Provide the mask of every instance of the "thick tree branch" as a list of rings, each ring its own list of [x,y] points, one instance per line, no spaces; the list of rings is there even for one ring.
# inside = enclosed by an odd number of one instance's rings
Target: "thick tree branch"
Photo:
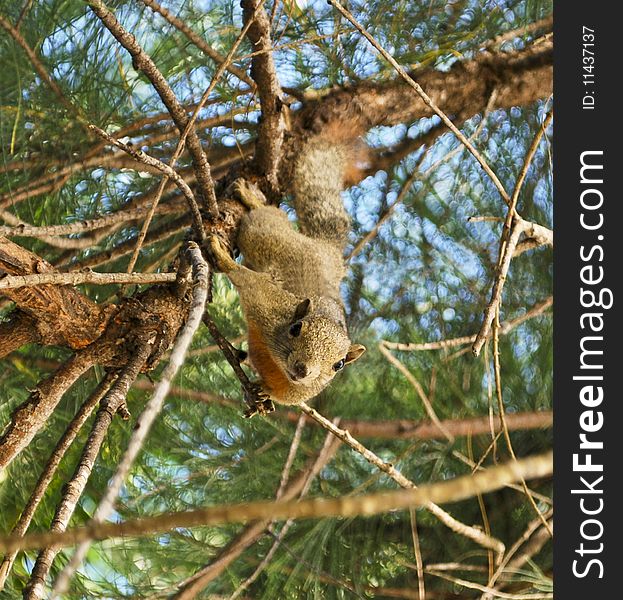
[[[100,335],[111,311],[109,308],[102,308],[85,296],[73,288],[50,285],[42,285],[35,287],[20,287],[9,289],[11,278],[7,277],[8,281],[3,295],[14,301],[21,310],[33,318],[41,342],[45,344],[64,345],[75,349],[85,347]],[[47,276],[56,272],[54,268],[44,260],[27,250],[3,237],[0,237],[0,274],[12,276],[33,275]]]
[[[458,127],[468,118],[483,111],[489,102],[492,90],[496,90],[496,98],[490,110],[508,109],[514,106],[529,106],[538,100],[547,98],[552,94],[553,60],[552,44],[548,43],[536,47],[530,46],[522,50],[513,52],[480,52],[472,60],[456,61],[447,73],[430,67],[412,74],[435,105],[443,106],[445,113],[451,116]],[[322,127],[324,123],[339,120],[344,113],[345,107],[356,105],[356,112],[366,129],[375,125],[393,125],[413,122],[425,117],[433,117],[434,111],[418,98],[414,98],[414,91],[401,79],[384,82],[363,82],[308,99],[303,110],[293,115],[295,122],[304,122],[307,128]]]
[[[243,16],[245,23],[251,23],[247,34],[255,49],[266,51],[253,57],[251,71],[251,75],[257,86],[262,112],[262,119],[260,124],[256,146],[256,160],[258,169],[266,184],[269,198],[274,200],[279,190],[278,174],[281,157],[281,151],[285,129],[284,110],[282,98],[283,93],[279,83],[272,55],[272,44],[270,36],[270,21],[265,11],[261,8],[264,0],[242,0]]]
[[[355,19],[351,13],[347,10],[336,0],[327,0],[333,6],[345,17],[392,66],[398,74],[419,96],[427,107],[435,113],[469,151],[479,163],[490,178],[507,204],[510,204],[510,198],[500,180],[490,167],[484,158],[472,144],[457,127],[448,116],[424,90],[421,85],[414,80],[407,72]]]
[[[40,341],[40,337],[36,327],[36,321],[31,317],[20,310],[16,310],[11,313],[10,318],[6,321],[0,322],[0,359],[26,344]]]

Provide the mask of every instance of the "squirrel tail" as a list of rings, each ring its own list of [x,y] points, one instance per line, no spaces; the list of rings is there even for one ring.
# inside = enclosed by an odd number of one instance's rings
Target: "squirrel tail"
[[[311,238],[322,239],[342,249],[345,245],[350,227],[350,219],[344,207],[341,194],[348,180],[356,180],[357,164],[363,161],[362,145],[353,135],[353,130],[346,124],[339,123],[325,128],[321,134],[312,137],[305,142],[295,162],[292,180],[294,196],[294,204],[300,228],[303,233]]]

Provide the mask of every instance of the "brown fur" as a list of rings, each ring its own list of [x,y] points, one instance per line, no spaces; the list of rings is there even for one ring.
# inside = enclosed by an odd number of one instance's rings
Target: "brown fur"
[[[229,277],[238,290],[248,327],[250,362],[258,373],[263,391],[276,401],[285,404],[298,404],[312,398],[325,388],[342,366],[358,359],[365,350],[363,346],[351,343],[345,324],[344,309],[339,291],[340,284],[345,272],[343,252],[350,224],[340,196],[347,167],[352,158],[349,147],[335,144],[325,138],[326,133],[306,142],[294,164],[292,180],[295,204],[300,231],[294,229],[283,211],[264,204],[265,199],[259,190],[244,180],[236,181],[236,190],[242,201],[250,210],[242,219],[236,242],[245,259],[245,267],[235,263],[214,237],[211,241],[217,264]]]

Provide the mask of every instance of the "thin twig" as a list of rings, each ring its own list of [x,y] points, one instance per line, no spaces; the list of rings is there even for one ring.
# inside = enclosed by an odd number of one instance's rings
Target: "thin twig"
[[[251,524],[246,527],[228,543],[221,553],[206,566],[190,577],[175,586],[179,591],[173,596],[174,600],[187,600],[194,598],[247,548],[257,541],[263,534],[271,520]],[[331,461],[341,443],[335,436],[329,435],[317,457],[307,463],[306,467],[287,486],[283,492],[281,500],[292,500],[301,494],[323,467]]]
[[[4,210],[0,211],[0,218],[13,226],[0,226],[0,235],[8,237],[34,237],[45,240],[45,236],[55,236],[76,234],[101,229],[113,225],[130,222],[144,217],[149,210],[145,205],[126,210],[122,210],[103,216],[60,225],[37,226],[25,223],[13,214]],[[158,214],[173,214],[183,212],[183,205],[178,200],[165,204],[158,205]],[[87,240],[92,245],[93,239]]]
[[[217,506],[176,513],[170,513],[118,523],[93,523],[61,533],[47,532],[29,534],[23,537],[0,536],[0,551],[26,550],[54,544],[60,548],[86,541],[151,534],[166,531],[179,527],[211,526],[217,524],[272,519],[277,520],[310,518],[367,516],[412,507],[428,507],[434,503],[456,502],[470,498],[479,493],[489,493],[522,477],[526,479],[550,477],[553,470],[553,459],[551,451],[543,454],[491,467],[485,471],[456,478],[424,485],[417,489],[404,489],[353,497],[321,498],[302,500],[261,501]]]
[[[380,351],[387,360],[404,375],[415,390],[419,397],[424,407],[426,412],[431,420],[445,436],[448,441],[452,443],[455,439],[450,432],[446,430],[437,415],[421,384],[402,362],[393,355],[391,353],[382,340],[378,346]]]
[[[473,582],[458,578],[436,571],[430,569],[426,569],[426,572],[432,575],[474,590],[491,593],[493,596],[509,600],[549,600],[554,598],[553,593],[542,593],[538,592],[534,593],[505,593]]]
[[[493,588],[495,584],[504,571],[511,562],[512,557],[516,554],[519,549],[532,535],[536,531],[543,526],[540,517],[529,523],[525,531],[509,549],[504,558],[493,575],[489,579],[487,586],[489,588]],[[553,510],[549,510],[545,515],[546,519],[550,519],[550,528],[552,523],[551,518],[553,514]],[[480,600],[491,600],[491,595],[487,593],[483,593]],[[545,527],[542,531],[547,532],[547,539],[551,539]]]
[[[224,356],[234,371],[243,389],[244,400],[247,406],[244,416],[251,417],[258,413],[264,415],[275,410],[271,400],[264,400],[259,397],[259,388],[255,383],[251,382],[241,366],[238,353],[228,340],[221,333],[208,311],[206,310],[203,317],[204,323],[208,329],[212,337],[221,350]]]
[[[382,340],[383,345],[387,348],[402,351],[418,351],[441,350],[458,346],[469,344],[474,342],[477,334],[470,336],[466,336],[433,342],[413,343],[399,343]],[[514,319],[503,322],[499,328],[499,334],[505,335],[526,321],[540,315],[553,305],[553,296],[549,296],[548,298],[536,304],[529,310],[525,313]]]
[[[124,143],[110,135],[95,125],[90,125],[88,128],[107,141],[125,152],[139,162],[155,168],[163,173],[176,184],[184,196],[187,200],[193,219],[194,229],[199,241],[205,239],[205,233],[199,208],[193,192],[189,186],[177,171],[169,165],[161,161],[150,156],[141,150]]]
[[[276,495],[276,499],[280,499],[287,484],[291,467],[296,456],[296,453],[300,444],[302,434],[305,423],[305,416],[301,414],[297,422],[296,428],[293,436],[287,458],[283,468],[280,483]]]
[[[417,527],[417,518],[415,509],[411,508],[409,512],[411,529],[415,560],[416,562],[416,571],[418,582],[418,600],[426,600],[426,596],[424,574],[423,563],[419,538]]]
[[[294,524],[294,519],[288,519],[284,524],[275,539],[271,547],[262,560],[251,575],[240,584],[230,597],[229,600],[234,600],[240,596],[257,578],[270,562],[278,549],[290,528]],[[311,470],[300,493],[299,497],[302,498],[307,494],[313,480],[324,465],[328,462],[326,458],[328,452],[332,452],[332,442],[336,438],[329,432],[328,432],[318,457]],[[301,414],[302,418],[297,425],[298,431],[298,425],[305,422],[305,415]],[[268,529],[272,533],[272,522]],[[336,419],[334,424],[338,424],[339,419]],[[280,497],[278,491],[277,500]]]
[[[124,29],[114,16],[101,0],[88,0],[89,5],[93,11],[119,43],[131,54],[134,67],[145,74],[169,111],[176,125],[182,134],[179,144],[183,144],[183,140],[188,139],[188,148],[192,157],[199,187],[210,213],[213,218],[218,217],[218,207],[209,164],[194,126],[188,127],[190,121],[184,108],[177,98],[174,92],[151,58],[138,43],[135,37]],[[171,167],[175,166],[172,160]]]
[[[527,222],[522,220],[517,212],[516,207],[520,192],[528,170],[537,150],[543,135],[547,129],[553,117],[553,110],[551,110],[536,134],[524,160],[523,166],[518,176],[508,210],[503,229],[497,266],[497,274],[491,294],[491,299],[485,308],[483,322],[472,347],[472,353],[477,357],[489,334],[496,311],[499,307],[501,301],[503,288],[519,238],[526,230]]]
[[[502,426],[502,429],[508,450],[513,460],[517,460],[511,440],[505,417],[506,410],[503,401],[503,391],[501,377],[501,373],[498,330],[499,326],[499,307],[498,305],[493,324],[493,354],[496,395],[498,402],[498,411]],[[521,483],[530,504],[552,537],[553,533],[549,527],[546,519],[543,514],[539,509],[524,479],[522,479]]]
[[[303,402],[300,406],[302,411],[315,420],[360,454],[369,462],[385,473],[405,489],[415,490],[416,486],[392,465],[385,462],[355,439],[347,430],[340,429],[319,413]],[[484,547],[493,549],[500,557],[504,550],[504,544],[500,541],[475,528],[466,525],[458,521],[432,501],[426,503],[424,507],[429,511],[451,530],[472,540]]]
[[[443,122],[455,135],[477,160],[490,178],[506,203],[510,205],[510,198],[499,179],[482,156],[465,136],[450,119],[433,101],[425,92],[419,84],[413,80],[409,74],[397,62],[356,20],[350,12],[346,9],[336,0],[327,0],[329,4],[335,7],[368,41],[391,65],[402,79],[412,88],[413,88],[423,101]]]

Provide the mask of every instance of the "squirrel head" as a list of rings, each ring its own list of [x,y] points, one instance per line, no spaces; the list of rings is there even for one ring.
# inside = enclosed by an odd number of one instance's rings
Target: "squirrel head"
[[[297,305],[287,331],[289,352],[285,358],[285,369],[287,377],[293,384],[315,388],[318,392],[326,386],[340,370],[360,357],[367,350],[362,344],[351,344],[341,311],[325,310],[319,306],[315,307],[310,299],[305,299]]]

